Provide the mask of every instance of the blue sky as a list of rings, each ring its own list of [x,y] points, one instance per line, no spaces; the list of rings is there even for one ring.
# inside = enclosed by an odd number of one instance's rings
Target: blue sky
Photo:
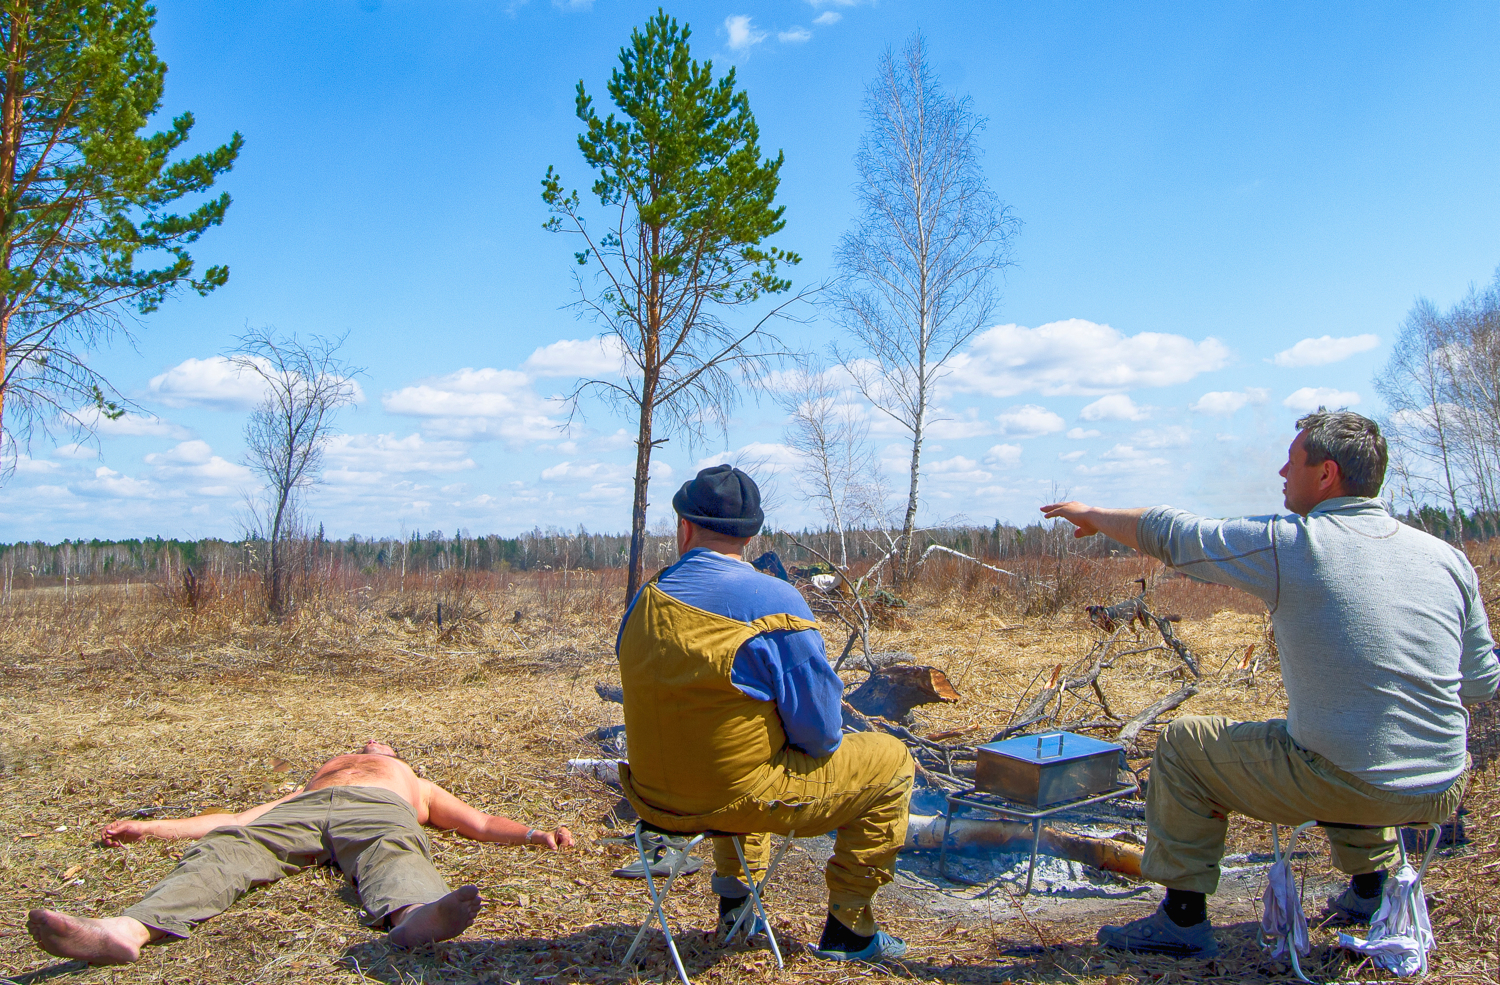
[[[1268,512],[1280,507],[1278,469],[1299,408],[1321,399],[1379,413],[1371,382],[1405,313],[1419,295],[1446,305],[1500,266],[1500,11],[1492,4],[1137,4],[737,2],[676,4],[668,11],[693,26],[695,55],[736,71],[759,122],[764,151],[784,150],[782,246],[803,254],[798,284],[829,277],[834,244],[850,223],[862,93],[882,49],[922,29],[940,77],[987,118],[985,168],[992,187],[1023,222],[1000,310],[940,395],[947,418],[927,448],[927,518],[1027,521],[1056,488],[1107,505],[1170,503],[1213,513]],[[583,430],[564,436],[557,404],[598,329],[569,310],[572,242],[544,231],[539,179],[550,163],[585,190],[590,178],[577,151],[572,89],[580,78],[599,99],[620,47],[655,5],[559,0],[500,3],[379,0],[257,3],[159,0],[157,46],[169,66],[165,112],[194,111],[198,148],[244,132],[241,162],[222,182],[235,199],[224,226],[201,240],[199,262],[230,264],[230,284],[209,297],[175,300],[93,360],[138,407],[89,445],[38,440],[0,491],[0,539],[235,535],[252,481],[242,465],[242,429],[255,393],[217,361],[247,325],[347,337],[345,356],[362,368],[363,403],[347,411],[308,513],[336,536],[422,530],[509,532],[541,525],[620,531],[628,526],[632,422],[591,406]],[[813,518],[788,469],[779,408],[751,402],[737,410],[726,444],[661,449],[652,518],[664,518],[672,489],[704,461],[745,456],[778,471],[776,523],[792,526]],[[782,331],[789,342],[818,349],[839,336],[824,313]],[[899,435],[876,432],[896,477]]]

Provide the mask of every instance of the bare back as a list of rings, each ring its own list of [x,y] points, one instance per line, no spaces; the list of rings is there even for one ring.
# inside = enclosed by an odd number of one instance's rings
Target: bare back
[[[370,786],[383,788],[398,793],[412,805],[417,814],[419,823],[428,823],[428,805],[430,784],[420,779],[405,762],[388,755],[357,753],[335,757],[323,764],[305,786],[305,792],[336,786]]]

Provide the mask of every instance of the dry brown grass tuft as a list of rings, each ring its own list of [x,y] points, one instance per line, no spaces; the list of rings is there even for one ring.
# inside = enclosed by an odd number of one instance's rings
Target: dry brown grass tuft
[[[265,622],[247,585],[206,585],[194,607],[177,592],[144,585],[19,592],[0,616],[0,973],[22,982],[357,982],[424,983],[625,981],[618,963],[644,909],[644,892],[607,875],[624,854],[596,843],[613,820],[617,799],[593,781],[565,774],[564,759],[598,754],[589,737],[598,726],[619,723],[619,707],[598,700],[593,683],[618,680],[611,651],[624,586],[617,573],[557,572],[460,577],[451,572],[431,579],[357,579],[308,591],[297,614],[280,624]],[[181,846],[99,847],[97,827],[114,817],[151,805],[173,814],[248,805],[287,790],[320,762],[373,736],[390,741],[427,776],[478,805],[541,826],[568,822],[580,836],[580,849],[554,855],[434,835],[435,860],[451,882],[475,881],[489,904],[461,940],[403,955],[357,924],[349,890],[335,871],[308,872],[252,893],[185,943],[150,948],[138,966],[90,970],[56,961],[34,948],[24,931],[24,911],[39,904],[87,915],[118,913],[168,870]],[[950,982],[1271,981],[1284,976],[1259,958],[1242,907],[1219,912],[1226,955],[1213,965],[1121,957],[1091,946],[1099,915],[1024,917],[1002,901],[984,918],[964,922],[917,905],[884,905],[881,916],[912,945],[906,962],[887,970],[832,967],[809,958],[796,944],[815,942],[824,903],[820,867],[799,847],[775,893],[773,909],[792,952],[786,973],[776,976],[763,949],[721,949],[693,928],[680,936],[693,977],[706,982],[827,982],[894,977]],[[1053,615],[1026,616],[1031,600],[1003,579],[962,565],[931,573],[876,642],[945,668],[965,700],[919,712],[919,731],[965,728],[978,739],[1003,726],[1036,673],[1077,659],[1098,634],[1081,615],[1081,604],[1123,598],[1151,568],[1139,561],[1101,560],[1062,573],[1079,582]],[[1221,589],[1173,578],[1152,588],[1156,610],[1184,616],[1178,632],[1203,660],[1204,689],[1183,711],[1253,717],[1279,714],[1285,703],[1273,658],[1252,678],[1236,669],[1248,645],[1265,646],[1265,623],[1257,602]],[[1441,861],[1430,881],[1444,980],[1480,981],[1493,972],[1500,797],[1494,769],[1475,780],[1467,854]],[[1117,712],[1126,716],[1178,686],[1179,666],[1172,654],[1152,651],[1125,658],[1105,680]],[[699,876],[668,905],[686,928],[712,927],[714,902]],[[1319,980],[1370,975],[1327,950],[1333,933],[1319,929],[1311,973]],[[1269,848],[1266,826],[1239,822],[1231,830],[1237,851]],[[664,966],[658,942],[640,972],[654,978]],[[1326,877],[1327,862],[1316,856],[1306,864]],[[1059,574],[1037,566],[1034,584]]]

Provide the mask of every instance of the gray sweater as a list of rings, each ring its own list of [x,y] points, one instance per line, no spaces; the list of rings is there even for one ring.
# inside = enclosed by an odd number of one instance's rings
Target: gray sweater
[[[1494,696],[1500,672],[1475,572],[1463,554],[1443,542],[1393,518],[1379,500],[1349,497],[1326,500],[1304,517],[1296,515],[1209,519],[1168,507],[1150,509],[1136,528],[1142,551],[1191,576],[1243,589],[1267,602],[1272,618],[1288,700],[1287,725],[1293,740],[1377,787],[1410,793],[1441,791],[1465,769],[1468,704]]]

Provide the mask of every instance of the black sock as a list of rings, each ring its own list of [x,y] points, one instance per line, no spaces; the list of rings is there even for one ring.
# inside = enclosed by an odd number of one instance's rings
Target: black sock
[[[846,926],[830,912],[827,916],[818,950],[852,952],[862,951],[873,942],[874,936],[860,936]]]
[[[1355,875],[1351,877],[1351,886],[1356,896],[1362,899],[1372,899],[1380,895],[1388,874],[1384,869],[1374,872]]]
[[[1206,907],[1206,894],[1168,888],[1163,905],[1164,910],[1173,923],[1181,927],[1193,926],[1207,920]]]

